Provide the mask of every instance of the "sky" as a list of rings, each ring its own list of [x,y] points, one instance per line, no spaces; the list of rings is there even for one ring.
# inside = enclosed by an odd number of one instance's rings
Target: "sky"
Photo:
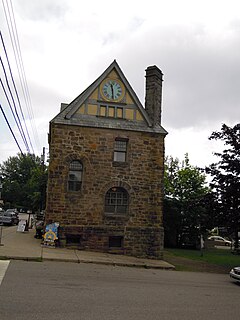
[[[154,0],[142,1],[136,0],[106,1],[92,0],[87,1],[69,0],[11,0],[13,7],[23,62],[31,103],[32,116],[28,116],[27,107],[23,104],[23,110],[36,155],[40,155],[44,146],[48,150],[47,136],[49,129],[49,122],[60,110],[60,103],[69,103],[83,91],[116,59],[120,67],[144,106],[145,95],[145,71],[148,66],[155,65],[161,69],[164,75],[162,109],[162,125],[168,132],[165,141],[165,154],[183,160],[188,152],[190,163],[203,168],[218,159],[212,154],[222,148],[220,143],[207,139],[213,131],[220,131],[223,123],[232,126],[240,122],[240,110],[239,106],[240,96],[240,0]],[[19,150],[0,112],[0,163],[17,154]],[[20,89],[20,84],[2,2],[0,8],[0,27],[8,53],[16,83]],[[17,131],[5,98],[0,87],[0,102],[9,119],[13,130],[20,141]],[[0,67],[0,77],[5,77]],[[4,54],[0,45],[0,55]],[[22,143],[22,150],[26,152]]]

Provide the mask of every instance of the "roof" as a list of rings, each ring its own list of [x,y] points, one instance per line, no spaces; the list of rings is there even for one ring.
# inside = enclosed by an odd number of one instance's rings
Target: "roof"
[[[116,61],[115,59],[106,70],[87,88],[77,97],[71,102],[67,105],[63,105],[62,109],[59,114],[54,117],[51,121],[51,123],[60,124],[73,125],[85,127],[104,128],[118,129],[136,131],[154,132],[157,133],[168,134],[160,125],[152,127],[151,122],[146,111],[142,105],[135,92],[129,83]],[[83,104],[88,103],[91,96],[95,91],[95,90],[99,90],[101,84],[113,71],[121,81],[125,87],[126,91],[131,98],[132,103],[131,107],[137,109],[141,117],[142,121],[131,120],[124,118],[116,118],[104,117],[96,115],[82,114],[78,112],[79,109]],[[102,103],[98,98],[95,103],[98,105]],[[127,104],[120,103],[124,108]],[[116,107],[116,102],[112,105]]]

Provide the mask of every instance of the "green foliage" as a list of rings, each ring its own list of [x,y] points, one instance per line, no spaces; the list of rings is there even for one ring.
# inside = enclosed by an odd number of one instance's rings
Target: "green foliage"
[[[238,248],[238,233],[240,230],[240,167],[240,124],[234,126],[233,128],[223,124],[220,132],[213,132],[209,139],[220,140],[223,142],[226,147],[221,153],[213,153],[219,158],[218,162],[212,164],[206,168],[206,172],[212,176],[212,181],[210,185],[215,196],[215,206],[217,226],[225,227],[228,231],[229,234],[234,233],[235,235],[235,244]]]
[[[194,200],[195,202],[196,198],[201,198],[209,190],[205,185],[206,178],[201,169],[190,165],[188,156],[186,153],[184,161],[180,164],[178,159],[174,159],[171,157],[167,157],[165,163],[165,195],[174,198],[183,202],[188,202]]]
[[[47,172],[46,168],[42,164],[40,158],[32,154],[27,154],[23,155],[19,153],[16,157],[9,157],[7,161],[3,162],[0,166],[0,174],[2,182],[3,187],[2,192],[2,198],[4,202],[8,207],[25,208],[35,210],[39,209],[41,205],[45,201],[45,197],[47,178]]]
[[[204,217],[206,213],[203,201],[209,190],[206,186],[206,178],[201,169],[190,165],[187,153],[184,160],[181,164],[178,159],[174,159],[171,157],[167,157],[165,163],[165,171],[164,182],[165,188],[164,211],[165,240],[165,244],[169,246],[181,246],[183,243],[195,245],[199,241],[200,227],[204,228]]]

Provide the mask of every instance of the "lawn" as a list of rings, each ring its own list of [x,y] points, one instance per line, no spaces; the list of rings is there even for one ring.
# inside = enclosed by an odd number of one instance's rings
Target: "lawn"
[[[165,255],[169,257],[176,257],[186,258],[191,260],[203,262],[231,269],[232,267],[236,266],[240,266],[240,255],[236,255],[232,254],[230,249],[220,249],[212,248],[214,249],[210,249],[206,250],[206,249],[202,250],[202,254],[199,250],[177,249],[165,249]]]

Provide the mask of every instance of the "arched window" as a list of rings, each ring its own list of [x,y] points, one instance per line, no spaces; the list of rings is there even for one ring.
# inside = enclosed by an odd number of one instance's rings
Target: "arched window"
[[[71,191],[78,191],[81,189],[82,181],[82,177],[83,167],[81,162],[77,160],[73,160],[70,164],[69,168],[68,183],[68,190]]]
[[[112,187],[112,188],[108,190],[105,196],[105,213],[112,214],[126,214],[128,211],[129,197],[127,192],[124,188],[116,187]]]

